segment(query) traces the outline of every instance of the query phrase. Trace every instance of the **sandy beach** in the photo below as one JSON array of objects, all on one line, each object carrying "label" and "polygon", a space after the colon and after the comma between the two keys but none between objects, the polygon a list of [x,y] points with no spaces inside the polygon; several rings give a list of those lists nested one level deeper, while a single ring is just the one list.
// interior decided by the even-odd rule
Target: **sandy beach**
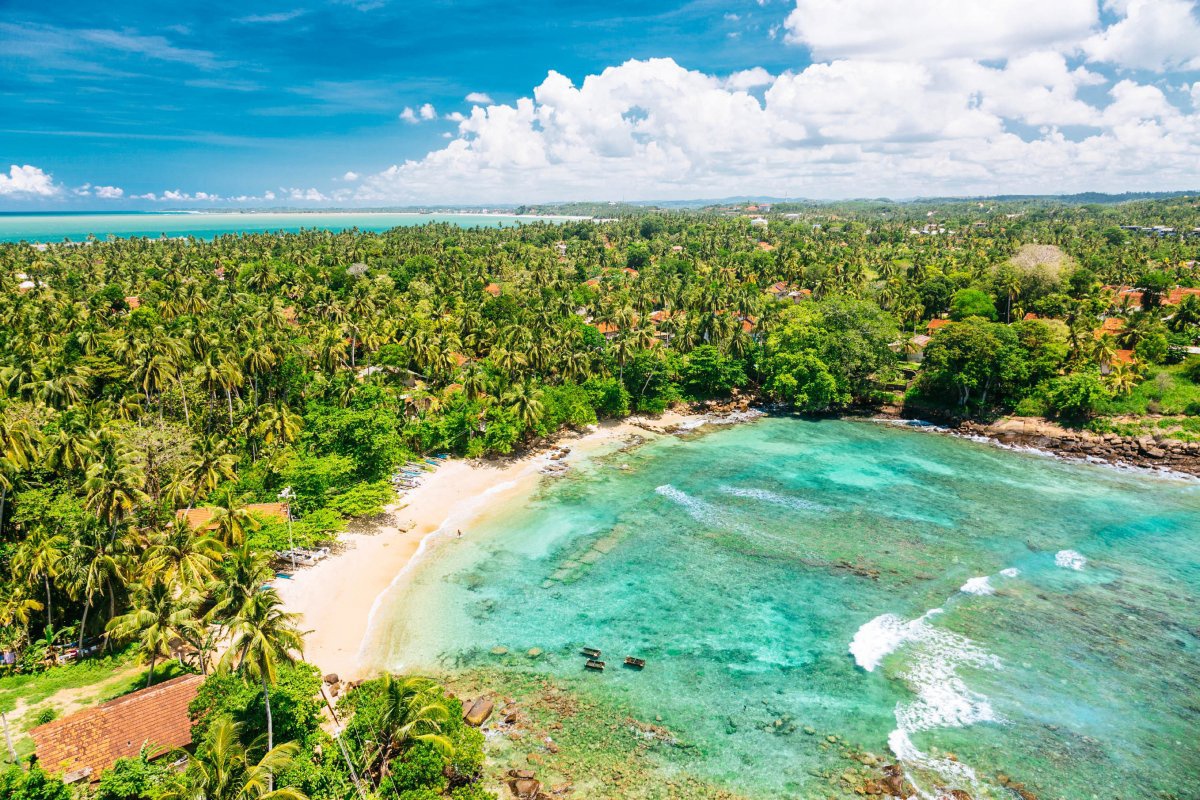
[{"label": "sandy beach", "polygon": [[[461,530],[468,537],[472,523],[489,507],[508,502],[533,490],[550,460],[549,448],[514,459],[469,461],[451,460],[427,475],[420,486],[403,494],[394,506],[387,508],[382,526],[359,532],[353,527],[340,537],[337,553],[313,566],[274,583],[288,611],[301,615],[300,628],[306,632],[304,658],[326,673],[335,672],[344,680],[365,677],[370,668],[360,651],[373,617],[389,590],[401,582],[424,553]],[[697,417],[669,411],[656,419],[631,418],[620,422],[602,424],[586,432],[564,434],[555,444],[571,448],[564,461],[569,464],[613,441],[665,431],[677,425],[695,426]]]}]

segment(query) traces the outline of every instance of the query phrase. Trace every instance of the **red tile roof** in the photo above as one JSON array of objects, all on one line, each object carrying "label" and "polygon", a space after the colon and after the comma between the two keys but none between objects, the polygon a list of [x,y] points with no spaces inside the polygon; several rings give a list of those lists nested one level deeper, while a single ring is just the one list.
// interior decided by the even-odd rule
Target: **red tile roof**
[{"label": "red tile roof", "polygon": [[953,324],[953,320],[943,319],[932,319],[928,324],[927,328],[931,333],[940,328]]},{"label": "red tile roof", "polygon": [[1123,349],[1115,351],[1113,361],[1115,363],[1134,363],[1135,359],[1132,350],[1128,349]]},{"label": "red tile roof", "polygon": [[1179,305],[1185,296],[1200,296],[1200,289],[1196,288],[1192,288],[1176,287],[1169,292],[1167,296],[1163,298],[1162,303],[1169,306]]},{"label": "red tile roof", "polygon": [[[199,507],[190,509],[180,509],[176,511],[176,520],[185,521],[190,529],[199,531],[212,529],[217,526],[214,520],[217,509],[212,507]],[[245,505],[243,509],[254,515],[262,517],[272,521],[287,522],[289,511],[288,505],[284,503],[259,503]]]},{"label": "red tile roof", "polygon": [[499,285],[493,282],[488,284],[485,288],[484,291],[488,293],[494,297],[498,297],[501,293],[501,290]]},{"label": "red tile roof", "polygon": [[141,304],[140,297],[138,296],[126,296],[124,299],[126,304],[130,310],[135,310],[139,308]]},{"label": "red tile roof", "polygon": [[1023,321],[1027,321],[1036,320],[1040,319],[1039,315],[1033,312],[1027,312],[1023,317]]},{"label": "red tile roof", "polygon": [[1099,339],[1106,335],[1116,335],[1125,329],[1125,320],[1119,317],[1109,317],[1104,319],[1100,328],[1094,330],[1093,334],[1095,339]]},{"label": "red tile roof", "polygon": [[767,252],[772,252],[775,248],[774,246],[766,242],[761,242],[761,241],[757,243],[758,249]]},{"label": "red tile roof", "polygon": [[187,709],[204,677],[197,675],[185,675],[34,728],[30,731],[41,767],[53,773],[83,772],[91,782],[98,781],[103,770],[109,768],[118,758],[135,757],[146,746],[150,757],[158,757],[172,749],[191,744],[191,723]]}]

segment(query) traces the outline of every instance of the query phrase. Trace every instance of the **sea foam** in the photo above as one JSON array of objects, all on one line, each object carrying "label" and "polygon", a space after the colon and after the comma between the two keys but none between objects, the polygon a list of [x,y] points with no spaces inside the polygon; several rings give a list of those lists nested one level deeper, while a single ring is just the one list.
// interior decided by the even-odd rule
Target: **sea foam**
[{"label": "sea foam", "polygon": [[960,587],[960,591],[964,593],[978,595],[990,595],[995,593],[994,587],[990,584],[990,580],[988,576],[971,578]]},{"label": "sea foam", "polygon": [[1087,558],[1075,550],[1065,549],[1056,553],[1055,558],[1055,563],[1057,567],[1067,568],[1078,571],[1082,571],[1087,563]]},{"label": "sea foam", "polygon": [[918,619],[906,622],[897,615],[889,613],[878,616],[861,626],[856,633],[849,647],[850,652],[854,657],[857,665],[869,672],[874,671],[886,656],[894,652],[907,641],[920,636],[920,627],[926,624],[926,620],[942,611],[939,607],[927,612]]},{"label": "sea foam", "polygon": [[752,499],[797,510],[810,511],[820,511],[827,510],[826,506],[797,497],[785,495],[763,489],[726,486],[722,485],[718,490],[722,493],[733,496]]},{"label": "sea foam", "polygon": [[1016,578],[1020,573],[1020,569],[1013,567],[1012,567],[1001,570],[999,574],[1005,577],[1012,578]]}]

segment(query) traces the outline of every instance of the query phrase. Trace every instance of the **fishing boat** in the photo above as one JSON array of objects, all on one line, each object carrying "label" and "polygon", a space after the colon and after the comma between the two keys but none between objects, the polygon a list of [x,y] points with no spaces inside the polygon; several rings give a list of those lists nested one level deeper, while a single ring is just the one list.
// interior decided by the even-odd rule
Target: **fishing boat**
[{"label": "fishing boat", "polygon": [[644,659],[631,656],[627,656],[624,660],[624,665],[637,670],[643,669],[646,663]]},{"label": "fishing boat", "polygon": [[584,668],[595,671],[604,671],[606,662],[595,659],[588,658]]},{"label": "fishing boat", "polygon": [[591,659],[598,659],[601,655],[601,650],[588,647],[586,647],[581,650],[581,654]]}]

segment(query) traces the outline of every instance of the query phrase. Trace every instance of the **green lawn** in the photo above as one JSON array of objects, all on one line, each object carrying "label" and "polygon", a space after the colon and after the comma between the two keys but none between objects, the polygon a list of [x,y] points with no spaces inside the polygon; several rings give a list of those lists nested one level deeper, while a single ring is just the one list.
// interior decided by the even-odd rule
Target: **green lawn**
[{"label": "green lawn", "polygon": [[1128,396],[1115,398],[1107,404],[1104,413],[1114,416],[1155,414],[1200,416],[1200,384],[1194,383],[1184,375],[1184,364],[1162,367],[1153,367],[1148,370],[1146,377]]}]

